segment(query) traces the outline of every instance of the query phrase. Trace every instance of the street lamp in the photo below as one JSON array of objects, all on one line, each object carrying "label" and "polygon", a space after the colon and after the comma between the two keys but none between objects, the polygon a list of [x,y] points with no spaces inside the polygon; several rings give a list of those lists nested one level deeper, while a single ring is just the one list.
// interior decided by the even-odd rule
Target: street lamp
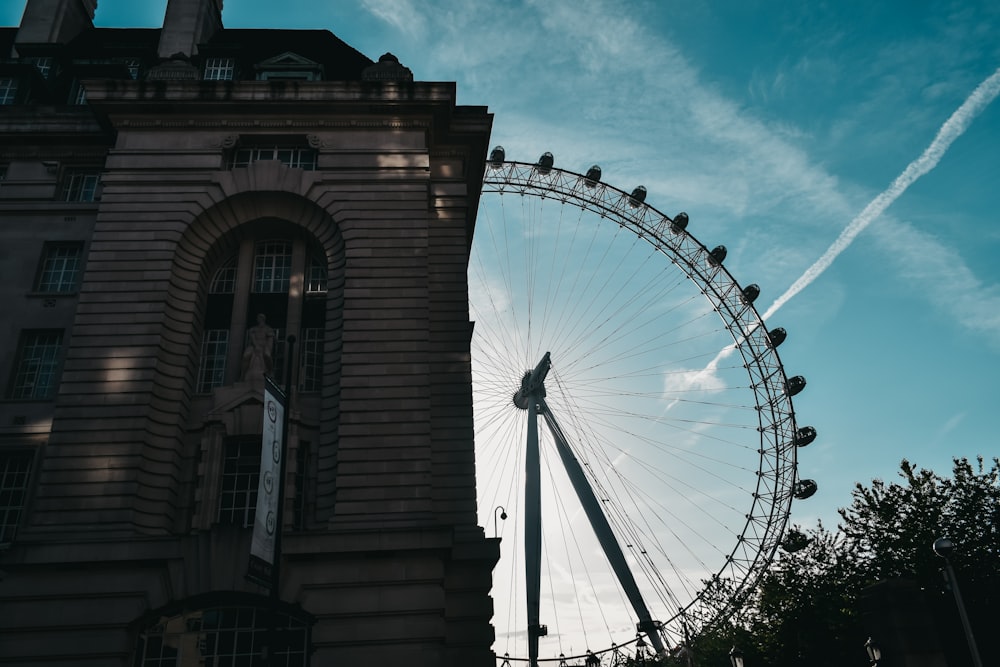
[{"label": "street lamp", "polygon": [[497,514],[499,511],[499,520],[506,520],[507,514],[503,506],[497,506],[495,509],[495,537],[498,537],[498,527]]},{"label": "street lamp", "polygon": [[732,667],[745,667],[744,656],[743,652],[739,648],[734,645],[730,650],[729,655]]},{"label": "street lamp", "polygon": [[934,552],[945,560],[946,579],[953,593],[965,633],[974,667],[982,667],[981,661],[960,591],[958,582],[951,564],[949,557],[955,551],[955,545],[950,539],[941,537],[935,540],[932,547]]},{"label": "street lamp", "polygon": [[870,663],[871,667],[878,667],[880,661],[882,657],[881,649],[876,643],[875,644],[870,636],[864,644]]}]

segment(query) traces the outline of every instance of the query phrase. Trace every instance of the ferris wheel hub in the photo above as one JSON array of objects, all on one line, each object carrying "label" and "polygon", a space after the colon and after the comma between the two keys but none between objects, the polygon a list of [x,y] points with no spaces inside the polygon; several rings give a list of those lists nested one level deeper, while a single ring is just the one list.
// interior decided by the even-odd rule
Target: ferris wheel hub
[{"label": "ferris wheel hub", "polygon": [[544,381],[551,367],[551,359],[550,352],[546,352],[534,369],[525,373],[521,381],[521,386],[513,396],[513,404],[520,409],[527,410],[531,402],[546,396]]}]

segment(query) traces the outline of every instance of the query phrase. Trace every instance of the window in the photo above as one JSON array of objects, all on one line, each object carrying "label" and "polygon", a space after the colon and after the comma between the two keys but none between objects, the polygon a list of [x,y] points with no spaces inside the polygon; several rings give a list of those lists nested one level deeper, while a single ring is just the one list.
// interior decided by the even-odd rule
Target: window
[{"label": "window", "polygon": [[253,526],[257,500],[261,451],[261,442],[258,438],[234,438],[226,441],[223,460],[218,523],[247,527]]},{"label": "window", "polygon": [[300,380],[301,391],[319,391],[322,387],[323,350],[324,340],[324,330],[320,328],[305,328],[302,333],[302,345],[301,354],[302,366]]},{"label": "window", "polygon": [[187,612],[178,616],[162,618],[139,634],[134,664],[138,667],[173,667],[177,665],[207,665],[241,667],[255,667],[262,664],[263,649],[271,639],[269,628],[274,618],[276,644],[270,664],[276,667],[304,667],[308,661],[309,627],[302,620],[280,612],[272,612],[263,608],[233,605],[207,608]]},{"label": "window", "polygon": [[205,62],[204,75],[204,80],[231,80],[234,78],[235,64],[234,59],[230,58],[207,58]]},{"label": "window", "polygon": [[254,262],[254,280],[253,291],[257,293],[284,293],[288,291],[291,265],[291,243],[284,241],[266,241],[257,244]]},{"label": "window", "polygon": [[63,293],[74,292],[77,287],[81,268],[82,250],[82,243],[45,243],[38,277],[35,288],[37,292],[56,293]]},{"label": "window", "polygon": [[210,286],[210,294],[232,294],[235,290],[235,284],[237,272],[237,264],[236,257],[230,257],[216,272]]},{"label": "window", "polygon": [[32,459],[32,454],[28,452],[14,452],[8,453],[0,452],[0,544],[8,544],[13,542],[21,514],[24,508]]},{"label": "window", "polygon": [[50,78],[53,63],[53,59],[50,57],[26,57],[24,61],[35,66],[43,78],[47,79]]},{"label": "window", "polygon": [[141,60],[137,58],[124,58],[116,60],[124,65],[128,70],[131,78],[134,80],[138,79],[141,69]]},{"label": "window", "polygon": [[[280,384],[284,384],[288,373],[286,339],[289,334],[296,336],[295,354],[298,365],[293,378],[296,386],[305,391],[321,390],[327,290],[325,255],[301,237],[284,238],[274,233],[286,223],[272,220],[261,222],[259,237],[250,232],[239,241],[240,247],[218,265],[211,277],[206,302],[196,389],[201,394],[211,393],[214,388],[254,379],[264,372]],[[252,339],[262,314],[272,348],[265,350]],[[262,353],[249,352],[250,348],[260,349]]]},{"label": "window", "polygon": [[327,271],[325,262],[323,257],[310,257],[307,273],[306,288],[307,294],[313,295],[326,293],[327,289]]},{"label": "window", "polygon": [[15,103],[18,83],[16,79],[6,77],[8,78],[0,78],[0,105],[11,105]]},{"label": "window", "polygon": [[290,167],[311,170],[316,170],[316,150],[305,147],[273,145],[265,146],[242,147],[235,150],[231,162],[231,168],[244,168],[253,162],[261,160],[277,160]]},{"label": "window", "polygon": [[86,89],[80,81],[75,81],[73,86],[70,100],[70,104],[79,106],[87,103]]},{"label": "window", "polygon": [[51,397],[55,389],[63,334],[61,330],[30,330],[22,332],[11,385],[10,397],[16,399],[45,399]]},{"label": "window", "polygon": [[228,351],[229,333],[228,329],[209,329],[204,332],[201,351],[201,361],[199,370],[197,392],[202,393],[210,393],[214,388],[223,386],[225,382],[225,370]]},{"label": "window", "polygon": [[99,180],[99,172],[91,170],[67,170],[64,176],[63,200],[69,202],[92,202],[96,200]]}]

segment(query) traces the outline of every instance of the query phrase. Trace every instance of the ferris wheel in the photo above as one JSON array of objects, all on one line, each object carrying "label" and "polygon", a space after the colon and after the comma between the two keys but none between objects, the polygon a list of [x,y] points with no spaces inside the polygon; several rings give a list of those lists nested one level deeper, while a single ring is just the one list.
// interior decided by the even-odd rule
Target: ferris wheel
[{"label": "ferris wheel", "polygon": [[669,217],[646,203],[645,187],[624,191],[604,183],[597,165],[582,174],[555,168],[550,152],[534,163],[509,162],[498,145],[487,163],[469,268],[470,309],[474,325],[472,351],[479,517],[489,536],[501,537],[501,559],[494,570],[495,650],[500,664],[607,665],[648,650],[660,653],[684,646],[687,636],[729,617],[755,586],[781,545],[793,499],[814,494],[816,483],[796,476],[796,450],[816,438],[814,428],[797,426],[791,398],[805,387],[804,377],[785,375],[777,350],[787,334],[780,328],[767,329],[753,303],[761,291],[753,284],[741,287],[726,268],[726,247],[706,247],[690,233],[685,212]]}]

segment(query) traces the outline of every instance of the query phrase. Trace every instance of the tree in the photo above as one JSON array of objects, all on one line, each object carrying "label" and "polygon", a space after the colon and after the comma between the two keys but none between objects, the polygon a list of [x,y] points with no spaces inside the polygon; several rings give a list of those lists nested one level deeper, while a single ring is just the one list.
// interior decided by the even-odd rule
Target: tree
[{"label": "tree", "polygon": [[951,477],[943,477],[902,460],[899,483],[874,479],[870,485],[856,485],[850,506],[840,511],[842,522],[833,533],[820,524],[806,532],[809,542],[800,551],[781,553],[742,612],[726,625],[705,631],[691,641],[697,666],[729,664],[723,653],[735,642],[745,652],[749,666],[790,667],[805,664],[821,667],[861,664],[867,633],[859,613],[859,596],[864,588],[882,579],[903,578],[915,581],[926,592],[939,628],[948,635],[943,638],[946,645],[958,647],[951,664],[969,664],[964,638],[957,624],[954,602],[941,576],[943,561],[930,549],[934,539],[945,535],[959,546],[952,560],[977,635],[984,664],[1000,664],[1000,655],[991,643],[986,645],[988,626],[1000,601],[1000,460],[994,458],[988,467],[980,457],[975,465],[964,459],[955,459]]},{"label": "tree", "polygon": [[[956,664],[970,664],[964,636],[959,625],[953,597],[941,574],[943,562],[930,548],[937,537],[948,537],[957,545],[956,554],[951,558],[976,635],[986,638],[1000,596],[1000,460],[993,458],[988,468],[981,456],[974,465],[966,459],[954,459],[952,478],[941,477],[928,470],[918,469],[905,459],[900,466],[904,484],[888,484],[876,479],[870,488],[857,485],[851,506],[839,512],[844,521],[841,527],[850,549],[854,549],[874,580],[898,577],[913,580],[924,590],[952,662]],[[1000,664],[1000,652],[981,641],[979,648],[984,664]]]}]

